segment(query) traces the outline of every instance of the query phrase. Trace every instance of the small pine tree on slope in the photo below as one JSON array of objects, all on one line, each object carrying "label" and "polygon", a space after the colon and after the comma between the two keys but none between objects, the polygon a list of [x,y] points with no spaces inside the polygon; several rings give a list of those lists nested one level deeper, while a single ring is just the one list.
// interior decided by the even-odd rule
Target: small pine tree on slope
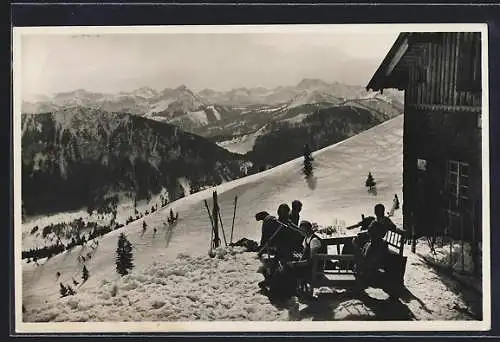
[{"label": "small pine tree on slope", "polygon": [[60,285],[60,291],[59,291],[61,295],[61,297],[64,297],[68,295],[68,290],[61,282]]},{"label": "small pine tree on slope", "polygon": [[118,239],[118,246],[116,252],[116,270],[121,276],[128,274],[130,270],[134,267],[133,263],[132,246],[130,242],[127,239],[124,233],[121,233]]},{"label": "small pine tree on slope", "polygon": [[375,182],[373,177],[371,173],[370,171],[366,180],[365,185],[367,187],[369,187],[370,191],[376,184],[376,182]]},{"label": "small pine tree on slope", "polygon": [[75,295],[76,293],[70,285],[67,286],[68,295]]},{"label": "small pine tree on slope", "polygon": [[309,146],[306,144],[304,148],[304,154],[303,152],[304,160],[304,173],[307,175],[305,176],[310,176],[312,173],[313,168],[312,165],[312,160],[313,160]]},{"label": "small pine tree on slope", "polygon": [[88,270],[84,264],[82,272],[82,278],[84,282],[89,278],[89,274]]}]

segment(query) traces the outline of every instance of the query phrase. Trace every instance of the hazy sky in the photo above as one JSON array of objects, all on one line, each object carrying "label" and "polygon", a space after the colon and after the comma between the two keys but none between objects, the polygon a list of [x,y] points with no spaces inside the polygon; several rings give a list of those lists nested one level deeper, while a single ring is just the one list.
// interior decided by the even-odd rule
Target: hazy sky
[{"label": "hazy sky", "polygon": [[376,69],[398,36],[399,32],[378,32],[372,33],[364,31],[356,33],[292,33],[150,34],[108,34],[95,36],[43,35],[24,35],[21,39],[21,79],[23,95],[42,93],[46,94],[83,88],[91,91],[108,92],[128,91],[144,86],[160,89],[175,87],[183,84],[196,91],[205,89],[226,90],[233,88],[262,86],[269,87],[297,84],[302,78],[320,78],[328,82],[339,82],[366,85]]}]

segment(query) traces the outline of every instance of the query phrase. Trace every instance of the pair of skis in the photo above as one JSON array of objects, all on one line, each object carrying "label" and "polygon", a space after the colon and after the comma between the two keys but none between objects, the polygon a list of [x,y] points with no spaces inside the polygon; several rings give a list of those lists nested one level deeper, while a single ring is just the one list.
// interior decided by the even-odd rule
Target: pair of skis
[{"label": "pair of skis", "polygon": [[[207,200],[204,201],[211,224],[212,230],[211,229],[210,250],[209,255],[212,256],[213,254],[213,250],[220,245],[220,241],[217,230],[218,222],[214,221],[213,215],[211,214]],[[214,216],[216,215],[219,217],[214,219],[219,220],[221,225],[222,232],[225,245],[226,247],[228,244],[226,238],[225,231],[223,225],[222,217],[220,211],[218,207],[217,198],[216,194],[214,192]],[[237,205],[237,201],[238,197],[236,195],[234,201],[234,206],[232,223],[230,239],[230,245],[232,244],[236,211]],[[215,239],[213,238],[215,234]]]}]

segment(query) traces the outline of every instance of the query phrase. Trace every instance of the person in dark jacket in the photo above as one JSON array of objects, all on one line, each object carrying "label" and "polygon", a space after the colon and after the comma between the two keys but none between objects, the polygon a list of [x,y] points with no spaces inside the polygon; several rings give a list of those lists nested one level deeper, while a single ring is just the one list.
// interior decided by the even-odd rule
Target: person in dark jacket
[{"label": "person in dark jacket", "polygon": [[377,204],[374,209],[376,218],[372,220],[367,229],[368,241],[361,243],[359,239],[354,238],[353,242],[354,250],[354,254],[356,257],[356,268],[358,273],[369,276],[381,266],[388,251],[387,243],[383,239],[388,231],[396,228],[395,224],[387,217],[385,215],[385,207],[381,204]]},{"label": "person in dark jacket", "polygon": [[[321,242],[316,236],[312,236],[314,231],[311,223],[304,221],[300,225],[300,230],[292,226],[282,226],[273,239],[276,247],[275,255],[268,267],[263,273],[265,279],[258,284],[261,288],[270,290],[274,295],[285,296],[293,295],[296,292],[297,278],[306,278],[310,268],[308,262],[301,264],[294,264],[293,260],[294,258],[293,253],[297,251],[296,245],[297,235],[302,236],[304,243],[304,258],[310,258],[312,253],[320,252]],[[305,239],[301,234],[307,234]]]},{"label": "person in dark jacket", "polygon": [[290,207],[286,204],[281,204],[277,209],[278,218],[269,214],[269,213],[265,211],[257,213],[255,217],[257,221],[262,221],[261,238],[258,255],[260,256],[266,249],[275,249],[277,253],[277,257],[274,261],[269,270],[264,272],[265,279],[258,284],[263,289],[269,285],[272,278],[272,274],[276,272],[277,263],[283,256],[282,255],[286,249],[280,248],[283,240],[282,235],[278,234],[277,230],[281,230],[284,228],[280,225],[286,224],[289,220]]},{"label": "person in dark jacket", "polygon": [[289,220],[290,211],[290,207],[286,204],[281,204],[277,210],[278,218],[269,214],[269,213],[265,211],[257,213],[255,217],[257,221],[263,221],[262,226],[260,245],[261,248],[265,246],[268,241],[273,235],[280,226],[280,224],[287,224]]},{"label": "person in dark jacket", "polygon": [[298,200],[294,200],[292,203],[292,207],[290,215],[290,221],[296,225],[297,226],[299,225],[300,217],[300,213],[302,209],[302,203]]},{"label": "person in dark jacket", "polygon": [[286,223],[289,221],[290,215],[290,207],[286,204],[284,203],[279,205],[277,212],[278,216],[278,220],[284,223]]}]

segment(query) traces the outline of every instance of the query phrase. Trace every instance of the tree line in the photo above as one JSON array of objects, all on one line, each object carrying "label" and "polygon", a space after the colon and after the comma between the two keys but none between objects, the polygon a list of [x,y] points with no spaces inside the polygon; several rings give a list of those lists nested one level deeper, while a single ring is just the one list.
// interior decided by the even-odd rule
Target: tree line
[{"label": "tree line", "polygon": [[93,222],[89,222],[86,226],[87,228],[92,227],[92,229],[88,235],[88,236],[83,235],[79,235],[75,237],[72,237],[69,243],[65,244],[61,243],[59,239],[56,243],[50,245],[38,248],[33,248],[23,251],[22,252],[22,259],[32,259],[35,261],[45,258],[50,258],[55,255],[71,249],[76,246],[83,246],[87,242],[104,235],[112,231],[123,227],[123,224],[115,224],[114,229],[109,226],[100,226]]}]

